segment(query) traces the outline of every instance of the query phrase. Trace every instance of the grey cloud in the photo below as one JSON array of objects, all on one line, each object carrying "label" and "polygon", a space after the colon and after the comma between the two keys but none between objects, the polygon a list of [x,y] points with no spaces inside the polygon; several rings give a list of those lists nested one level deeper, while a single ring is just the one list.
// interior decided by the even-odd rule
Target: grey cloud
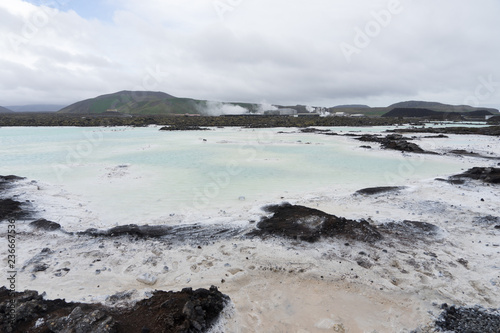
[{"label": "grey cloud", "polygon": [[[177,96],[226,101],[260,102],[330,106],[336,104],[359,103],[385,105],[402,100],[417,99],[436,99],[441,102],[459,104],[476,90],[480,77],[492,77],[500,82],[500,70],[497,65],[500,52],[500,30],[496,28],[500,2],[485,0],[480,5],[465,0],[432,2],[428,0],[417,1],[401,0],[402,11],[395,15],[370,38],[367,46],[356,46],[356,34],[364,31],[367,25],[377,23],[373,13],[383,13],[388,10],[388,1],[339,1],[315,0],[308,3],[258,0],[241,2],[225,14],[222,21],[212,6],[205,1],[195,0],[188,4],[175,1],[148,1],[116,0],[117,8],[112,22],[87,21],[72,13],[60,13],[17,54],[11,51],[1,56],[0,104],[13,104],[29,91],[36,92],[30,96],[43,96],[47,101],[31,100],[26,103],[59,102],[65,95],[68,102],[118,90],[142,88],[149,72],[156,71],[155,80],[149,80],[147,86]],[[3,9],[0,3],[1,33],[0,47],[6,47],[5,34],[19,28],[24,20]],[[500,105],[500,87],[479,101],[487,105]],[[343,42],[359,48],[348,63],[340,47]]]}]

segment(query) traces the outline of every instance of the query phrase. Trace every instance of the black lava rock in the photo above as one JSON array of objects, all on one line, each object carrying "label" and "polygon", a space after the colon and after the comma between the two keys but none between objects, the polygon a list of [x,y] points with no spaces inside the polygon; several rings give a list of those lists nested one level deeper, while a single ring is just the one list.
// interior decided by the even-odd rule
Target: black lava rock
[{"label": "black lava rock", "polygon": [[61,225],[57,223],[49,221],[45,219],[40,219],[30,223],[29,225],[34,228],[47,231],[54,231],[59,230],[61,229]]},{"label": "black lava rock", "polygon": [[495,309],[486,309],[478,306],[470,308],[450,306],[443,304],[442,306],[443,312],[436,322],[436,325],[440,330],[458,333],[473,333],[478,332],[485,333],[496,333],[500,332],[500,312]]},{"label": "black lava rock", "polygon": [[257,229],[249,233],[248,236],[257,236],[263,238],[274,236],[300,240],[308,242],[316,242],[322,238],[328,238],[341,237],[366,242],[374,242],[382,239],[382,235],[378,232],[376,228],[364,220],[356,221],[328,214],[322,211],[302,206],[285,203],[281,205],[276,205],[265,207],[266,211],[273,213],[271,217],[264,217],[257,225]]}]

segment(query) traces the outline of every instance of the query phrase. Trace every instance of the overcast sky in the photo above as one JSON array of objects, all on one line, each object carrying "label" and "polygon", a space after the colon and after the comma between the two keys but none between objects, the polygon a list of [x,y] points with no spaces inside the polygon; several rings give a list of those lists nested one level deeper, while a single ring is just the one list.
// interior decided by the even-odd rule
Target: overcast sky
[{"label": "overcast sky", "polygon": [[121,90],[145,90],[162,91],[176,96],[219,101],[234,101],[296,105],[332,106],[340,104],[367,104],[371,106],[384,106],[404,100],[426,100],[447,103],[500,107],[500,0],[311,0],[307,1],[283,0],[47,0],[0,0],[0,105],[33,104],[68,104],[84,99]]}]

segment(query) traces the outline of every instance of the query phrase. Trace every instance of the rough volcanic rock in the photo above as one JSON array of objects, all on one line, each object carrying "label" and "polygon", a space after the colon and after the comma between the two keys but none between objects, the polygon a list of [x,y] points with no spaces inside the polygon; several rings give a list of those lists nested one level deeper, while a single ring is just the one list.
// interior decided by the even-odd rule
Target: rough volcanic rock
[{"label": "rough volcanic rock", "polygon": [[309,128],[303,128],[299,130],[303,133],[317,133],[322,134],[331,132],[331,130],[327,129],[320,129],[308,127]]},{"label": "rough volcanic rock", "polygon": [[454,150],[450,150],[449,153],[458,155],[475,156],[480,156],[480,154],[465,150],[461,149],[456,149]]},{"label": "rough volcanic rock", "polygon": [[455,155],[464,156],[466,156],[482,158],[494,160],[500,160],[500,158],[495,156],[485,156],[481,154],[473,152],[474,151],[469,151],[461,149],[455,149],[457,150],[452,150],[448,152]]},{"label": "rough volcanic rock", "polygon": [[143,225],[141,226],[133,224],[114,227],[108,230],[88,229],[77,234],[98,237],[112,237],[131,236],[139,238],[161,238],[176,241],[188,241],[200,243],[207,242],[222,238],[227,238],[239,235],[243,231],[239,228],[229,228],[223,225],[205,226],[197,224],[176,226],[154,225]]},{"label": "rough volcanic rock", "polygon": [[470,308],[450,306],[443,304],[442,306],[443,312],[436,322],[436,327],[442,331],[458,333],[496,333],[500,332],[500,312],[496,309],[486,309],[478,306]]},{"label": "rough volcanic rock", "polygon": [[125,319],[129,316],[136,316],[138,320],[137,330],[128,330],[127,332],[137,331],[147,329],[151,332],[205,332],[218,318],[220,313],[224,308],[229,298],[218,291],[216,287],[212,286],[209,290],[205,289],[198,289],[193,291],[191,288],[185,288],[180,292],[172,292],[156,291],[153,297],[139,302],[131,309],[122,312],[119,318]]},{"label": "rough volcanic rock", "polygon": [[114,333],[118,332],[118,323],[106,311],[98,309],[92,310],[83,309],[79,306],[77,306],[66,316],[62,316],[55,319],[48,320],[46,325],[51,332],[84,332],[107,333]]},{"label": "rough volcanic rock", "polygon": [[133,224],[125,225],[114,227],[110,229],[104,230],[100,230],[92,228],[78,234],[83,235],[97,236],[116,237],[126,235],[142,237],[162,237],[171,234],[173,228],[170,226],[158,226],[160,225],[151,226],[147,225],[141,226]]},{"label": "rough volcanic rock", "polygon": [[3,220],[7,218],[15,218],[19,216],[23,213],[22,204],[21,202],[10,199],[0,199],[0,220]]},{"label": "rough volcanic rock", "polygon": [[[16,219],[24,217],[28,215],[28,213],[24,208],[24,203],[9,198],[0,198],[0,221],[9,218],[16,218]],[[24,179],[24,178],[12,175],[7,176],[0,176],[0,195],[6,190],[13,186],[15,182]]]},{"label": "rough volcanic rock", "polygon": [[1,176],[0,174],[0,191],[1,191],[7,188],[13,184],[15,182],[19,180],[26,179],[24,178],[12,175],[5,176]]},{"label": "rough volcanic rock", "polygon": [[367,134],[357,138],[357,140],[364,142],[375,142],[380,143],[383,148],[388,149],[396,150],[406,152],[420,153],[427,154],[436,154],[438,153],[423,150],[421,147],[414,143],[408,141],[413,139],[404,137],[399,134],[390,134],[384,137],[381,137],[377,135]]},{"label": "rough volcanic rock", "polygon": [[450,178],[446,179],[442,178],[435,178],[436,181],[446,182],[453,185],[461,185],[465,184],[465,180],[461,179],[454,179]]},{"label": "rough volcanic rock", "polygon": [[400,222],[393,222],[385,223],[379,226],[378,229],[382,234],[395,238],[408,241],[421,240],[425,240],[429,238],[434,238],[440,235],[441,229],[434,225],[426,222],[414,221],[408,221],[407,220]]},{"label": "rough volcanic rock", "polygon": [[316,209],[286,203],[281,205],[276,205],[265,207],[266,212],[274,213],[269,217],[264,217],[257,225],[257,229],[247,234],[250,236],[258,236],[264,238],[271,236],[275,236],[311,242],[319,241],[322,237],[325,238],[342,237],[355,240],[367,242],[374,242],[379,240],[383,237],[376,229],[365,220],[357,221],[331,215]]},{"label": "rough volcanic rock", "polygon": [[491,226],[500,223],[500,218],[499,216],[485,215],[487,216],[482,216],[478,217],[473,220],[473,224],[479,226]]},{"label": "rough volcanic rock", "polygon": [[422,153],[429,153],[425,151],[421,148],[421,147],[414,143],[409,142],[405,140],[386,140],[382,142],[382,146],[386,149],[390,149],[395,150],[407,152]]},{"label": "rough volcanic rock", "polygon": [[439,135],[433,135],[425,136],[422,138],[449,138],[449,137],[443,134],[437,134]]},{"label": "rough volcanic rock", "polygon": [[448,178],[452,180],[468,178],[482,181],[486,183],[500,184],[500,168],[486,167],[474,167],[461,174],[455,175]]},{"label": "rough volcanic rock", "polygon": [[355,194],[368,195],[373,195],[382,193],[393,192],[402,190],[406,188],[405,186],[384,186],[382,187],[377,187],[367,188],[361,189],[355,192]]},{"label": "rough volcanic rock", "polygon": [[30,223],[29,225],[34,228],[47,231],[54,231],[59,230],[61,229],[61,225],[57,223],[44,219],[40,219]]},{"label": "rough volcanic rock", "polygon": [[[77,332],[81,333],[142,332],[177,332],[181,333],[204,332],[212,326],[229,300],[229,296],[222,295],[213,285],[209,290],[185,288],[180,292],[155,291],[152,297],[138,302],[132,306],[124,308],[108,307],[98,304],[69,303],[63,300],[46,300],[35,291],[12,292],[4,287],[0,288],[0,331],[5,332]],[[13,301],[15,305],[12,311],[8,311]]]}]

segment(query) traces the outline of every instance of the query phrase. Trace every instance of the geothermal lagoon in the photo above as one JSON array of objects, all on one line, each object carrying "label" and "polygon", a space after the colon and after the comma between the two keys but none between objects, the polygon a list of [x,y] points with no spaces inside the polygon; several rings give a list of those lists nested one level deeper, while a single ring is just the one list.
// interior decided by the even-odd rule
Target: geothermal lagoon
[{"label": "geothermal lagoon", "polygon": [[[383,133],[384,127],[346,128],[322,128],[307,134],[296,128],[211,128],[205,131],[160,131],[158,126],[147,127],[59,128],[37,127],[0,128],[0,174],[26,177],[9,183],[0,195],[20,203],[24,213],[17,218],[18,290],[36,290],[47,299],[62,298],[69,302],[96,303],[118,306],[151,297],[153,290],[180,290],[185,287],[206,288],[213,285],[230,298],[219,319],[210,328],[211,332],[406,332],[433,328],[443,303],[471,307],[497,308],[500,297],[499,214],[500,190],[497,185],[473,180],[450,182],[447,178],[475,167],[495,167],[500,161],[499,137],[475,135],[448,135],[444,138],[415,133],[412,141],[433,154],[419,154],[382,149],[379,144],[356,141],[356,135]],[[317,228],[333,217],[345,218],[355,234],[320,233],[318,241],[305,241],[302,236],[286,237],[285,231],[260,237],[256,232],[263,227],[259,221],[270,220],[286,207],[310,213],[294,221],[297,228]],[[58,230],[43,229],[29,224],[41,218],[59,224]],[[356,232],[357,224],[375,236],[369,240]],[[356,192],[362,188],[389,187],[387,191]],[[476,152],[478,156],[449,153],[456,149]]]}]

